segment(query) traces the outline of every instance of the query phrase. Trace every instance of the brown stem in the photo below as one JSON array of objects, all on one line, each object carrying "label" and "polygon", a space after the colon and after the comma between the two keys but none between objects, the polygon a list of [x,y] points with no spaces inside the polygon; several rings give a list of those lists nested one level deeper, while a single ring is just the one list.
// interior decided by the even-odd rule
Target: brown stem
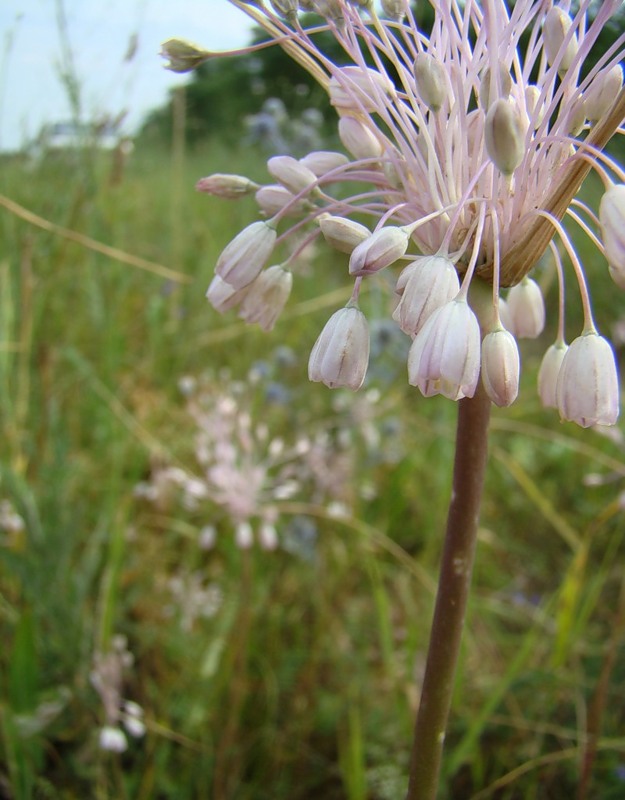
[{"label": "brown stem", "polygon": [[473,398],[463,398],[459,403],[453,482],[440,575],[420,704],[414,735],[407,800],[435,800],[437,789],[445,734],[450,707],[474,559],[480,506],[487,460],[488,431],[491,403],[481,384]]}]

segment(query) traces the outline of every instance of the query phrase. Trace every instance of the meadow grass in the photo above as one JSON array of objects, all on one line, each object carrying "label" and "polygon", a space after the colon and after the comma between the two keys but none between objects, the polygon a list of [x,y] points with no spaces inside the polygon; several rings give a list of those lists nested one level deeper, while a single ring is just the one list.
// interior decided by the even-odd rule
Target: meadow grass
[{"label": "meadow grass", "polygon": [[[423,400],[405,381],[405,342],[379,330],[370,380],[362,394],[335,393],[306,381],[307,354],[326,318],[347,299],[344,263],[322,247],[298,278],[290,305],[270,335],[211,312],[203,296],[219,251],[254,214],[252,201],[230,204],[194,194],[192,185],[200,176],[227,168],[263,180],[263,161],[257,152],[212,143],[173,162],[168,151],[139,146],[114,182],[108,156],[84,152],[31,162],[15,158],[3,162],[3,195],[56,227],[47,230],[4,205],[0,210],[0,393],[1,423],[0,524],[0,798],[214,798],[218,800],[396,800],[405,790],[410,741],[426,647],[450,485],[455,405],[442,399]],[[549,332],[538,342],[526,343],[521,397],[510,410],[496,410],[473,593],[447,745],[442,798],[571,798],[590,775],[581,797],[615,800],[625,793],[623,517],[623,438],[578,430],[540,408],[534,384],[541,354],[551,341]],[[301,459],[277,474],[281,481],[298,479],[300,494],[279,498],[278,548],[239,548],[225,506],[209,499],[185,503],[179,486],[143,496],[172,467],[198,477],[198,428],[180,379],[199,381],[206,404],[233,397],[259,451],[278,439],[288,448],[309,436],[321,458],[303,477]],[[106,752],[97,743],[107,713],[91,679],[97,654],[113,653],[122,635],[134,660],[125,667],[120,693],[143,708],[146,736],[129,739],[125,753]],[[590,267],[599,321],[607,334],[622,313],[602,262]],[[382,282],[362,302],[371,319],[388,317],[388,291]],[[150,263],[128,263],[94,249],[92,239]],[[214,547],[200,546],[207,525],[217,530]],[[552,277],[545,267],[539,278],[548,287]],[[549,288],[547,302],[555,308],[555,287]],[[151,263],[173,271],[168,278]]]}]

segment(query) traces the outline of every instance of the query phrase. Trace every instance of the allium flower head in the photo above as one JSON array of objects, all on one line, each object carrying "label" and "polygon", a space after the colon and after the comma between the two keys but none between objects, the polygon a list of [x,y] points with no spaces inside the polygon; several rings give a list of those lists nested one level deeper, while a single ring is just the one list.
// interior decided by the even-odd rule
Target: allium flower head
[{"label": "allium flower head", "polygon": [[[481,339],[502,328],[501,289],[510,288],[511,325],[504,321],[508,335],[495,335],[477,355],[477,371],[485,352],[489,358],[487,382],[500,403],[511,401],[517,380],[514,336],[538,336],[545,320],[539,286],[528,276],[546,250],[552,253],[562,285],[564,269],[571,267],[580,291],[584,313],[584,335],[596,331],[583,268],[563,224],[569,220],[579,224],[610,263],[610,271],[617,284],[624,286],[622,227],[625,173],[603,150],[625,119],[625,94],[621,61],[625,53],[625,33],[601,54],[595,46],[600,33],[622,4],[616,0],[553,3],[549,0],[465,0],[430,0],[435,17],[430,36],[419,30],[407,0],[384,0],[381,18],[373,3],[320,0],[282,4],[229,0],[259,25],[324,87],[338,116],[338,134],[349,158],[272,160],[268,169],[293,196],[277,208],[271,224],[280,228],[277,245],[289,237],[295,208],[301,218],[293,227],[300,233],[310,223],[310,239],[323,233],[331,246],[352,256],[346,273],[355,278],[353,302],[357,302],[363,282],[400,261],[435,256],[445,273],[452,267],[459,280],[454,314],[438,312],[451,298],[433,274],[431,292],[423,271],[418,291],[438,300],[419,302],[415,281],[395,320],[416,338],[412,356],[413,381],[427,390],[439,385],[450,398],[469,394],[476,371],[471,365],[471,381],[455,390],[446,377],[430,375],[414,355],[427,315],[436,313],[458,326],[458,309],[472,304],[471,284],[485,283],[492,292],[492,310],[480,313]],[[242,249],[256,251],[261,238],[269,250],[274,244],[266,230],[261,237],[254,228],[253,243],[249,234],[228,246],[218,263],[218,274],[236,290],[245,285],[251,271],[243,269]],[[609,194],[600,220],[575,195],[589,170],[595,169]],[[344,50],[345,62],[336,65],[319,47],[298,11],[304,8],[321,16],[310,29],[330,31]],[[459,353],[449,335],[438,329],[426,348],[428,369]],[[617,385],[611,386],[610,404],[618,406]],[[584,420],[604,416],[584,410]],[[289,267],[297,273],[297,250]],[[507,375],[495,375],[499,360]],[[352,226],[364,224],[372,235]],[[407,276],[397,293],[408,287]],[[332,191],[340,185],[340,200]]]}]

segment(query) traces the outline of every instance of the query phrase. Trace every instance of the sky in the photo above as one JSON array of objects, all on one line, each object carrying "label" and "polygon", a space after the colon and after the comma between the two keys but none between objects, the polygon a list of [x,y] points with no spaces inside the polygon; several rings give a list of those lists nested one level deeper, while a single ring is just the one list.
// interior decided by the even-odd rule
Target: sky
[{"label": "sky", "polygon": [[[177,75],[165,69],[159,54],[160,43],[173,36],[188,39],[210,50],[225,50],[243,46],[249,41],[250,24],[246,15],[223,0],[73,0],[0,0],[0,150],[18,149],[33,139],[45,123],[71,120],[71,107],[66,88],[60,77],[67,52],[77,77],[85,122],[126,112],[123,131],[132,135],[147,112],[164,104],[169,90],[187,81],[189,76]],[[136,52],[129,61],[126,56],[134,36],[137,40]],[[58,8],[63,8],[66,26],[58,24]],[[69,47],[63,48],[62,28]]]}]

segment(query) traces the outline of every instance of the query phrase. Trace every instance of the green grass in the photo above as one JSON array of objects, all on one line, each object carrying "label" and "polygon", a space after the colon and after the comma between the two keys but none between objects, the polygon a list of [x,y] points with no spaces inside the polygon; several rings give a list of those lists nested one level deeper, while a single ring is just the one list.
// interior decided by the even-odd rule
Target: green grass
[{"label": "green grass", "polygon": [[[381,394],[377,402],[307,384],[306,357],[321,326],[347,295],[344,264],[323,249],[297,282],[287,312],[270,335],[212,313],[203,297],[219,250],[253,215],[253,202],[225,203],[193,193],[194,180],[213,171],[238,171],[263,180],[262,160],[254,152],[230,152],[215,143],[187,156],[176,172],[168,153],[138,146],[120,183],[111,185],[106,157],[3,163],[3,194],[48,221],[180,273],[174,280],[117,260],[0,208],[0,499],[24,520],[23,529],[0,528],[0,798],[214,798],[218,800],[393,800],[402,796],[428,632],[450,482],[455,406],[441,399],[423,400],[406,384],[402,359],[390,350],[375,359],[370,386]],[[539,407],[534,384],[540,356],[551,341],[548,334],[525,347],[522,394],[513,408],[494,413],[491,454],[472,600],[447,745],[443,797],[520,800],[574,797],[588,738],[596,726],[596,755],[589,798],[617,799],[624,794],[623,514],[619,501],[625,470],[623,442],[563,424]],[[201,381],[207,404],[227,394],[250,419],[255,458],[279,437],[287,451],[306,435],[319,450],[317,474],[301,455],[273,468],[278,483],[298,478],[296,495],[277,500],[279,549],[237,548],[231,519],[221,504],[207,499],[190,508],[174,485],[154,502],[137,497],[136,487],[174,466],[198,476],[197,425],[177,384],[186,375]],[[96,653],[109,653],[122,634],[135,661],[125,668],[121,695],[142,705],[147,732],[121,755],[97,747],[106,711],[90,679]],[[623,309],[599,263],[590,270],[598,322],[607,334]],[[368,293],[363,304],[371,317],[388,317],[388,299],[382,285]],[[200,547],[201,530],[211,524],[218,530],[215,548]],[[554,286],[547,297],[552,311],[556,302]],[[606,480],[587,486],[592,473]],[[288,344],[291,362],[279,349]]]}]

